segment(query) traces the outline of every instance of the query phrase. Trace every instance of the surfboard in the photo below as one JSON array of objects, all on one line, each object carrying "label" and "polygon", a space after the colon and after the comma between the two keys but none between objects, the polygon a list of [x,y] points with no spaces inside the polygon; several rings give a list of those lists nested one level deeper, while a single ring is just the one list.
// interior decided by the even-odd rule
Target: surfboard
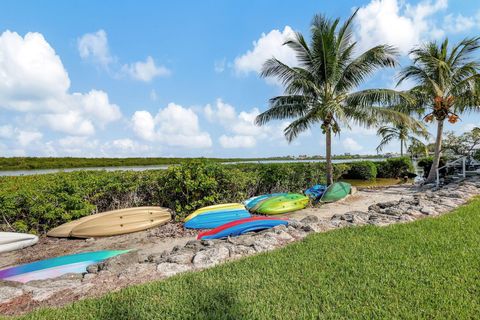
[{"label": "surfboard", "polygon": [[62,256],[50,259],[38,261],[0,270],[0,280],[15,281],[25,283],[29,281],[53,278],[69,273],[84,273],[89,265],[97,263],[109,258],[128,252],[129,250],[106,250],[102,251],[88,252]]},{"label": "surfboard", "polygon": [[11,232],[0,232],[0,253],[7,252],[24,248],[36,244],[39,240],[38,236],[31,234]]}]

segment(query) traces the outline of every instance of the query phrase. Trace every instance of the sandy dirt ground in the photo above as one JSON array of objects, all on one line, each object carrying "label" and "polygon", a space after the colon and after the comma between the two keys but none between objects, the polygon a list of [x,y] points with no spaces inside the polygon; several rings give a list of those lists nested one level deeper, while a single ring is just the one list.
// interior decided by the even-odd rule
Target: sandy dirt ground
[{"label": "sandy dirt ground", "polygon": [[[147,257],[150,253],[164,250],[169,251],[177,245],[183,246],[187,242],[194,239],[199,231],[184,229],[182,223],[169,223],[169,224],[145,231],[125,235],[93,239],[62,239],[42,237],[37,245],[20,250],[0,254],[0,269],[18,264],[32,262],[57,256],[90,251],[124,249],[138,249],[141,256]],[[372,190],[366,189],[361,190],[341,201],[300,210],[283,216],[299,220],[307,216],[312,215],[327,219],[336,214],[341,214],[351,211],[366,211],[370,205],[380,202],[398,200],[402,197],[411,194],[415,191],[414,187],[402,185]]]}]

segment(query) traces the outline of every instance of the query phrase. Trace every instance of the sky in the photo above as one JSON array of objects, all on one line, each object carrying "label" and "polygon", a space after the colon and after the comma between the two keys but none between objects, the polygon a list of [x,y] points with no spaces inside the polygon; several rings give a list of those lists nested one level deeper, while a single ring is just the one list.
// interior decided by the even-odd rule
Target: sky
[{"label": "sky", "polygon": [[[264,0],[260,1],[207,0],[199,1],[73,1],[16,1],[3,0],[0,12],[0,156],[161,157],[261,157],[295,155],[325,155],[325,144],[320,125],[311,128],[289,144],[282,133],[289,121],[276,121],[260,128],[254,125],[255,116],[267,109],[269,98],[282,94],[282,86],[274,79],[265,79],[258,76],[263,62],[273,56],[290,65],[295,65],[296,58],[290,49],[282,45],[295,31],[302,32],[308,39],[310,22],[314,14],[321,13],[333,18],[345,19],[358,7],[353,36],[363,50],[378,44],[392,44],[399,48],[401,66],[409,65],[408,51],[423,42],[448,37],[452,43],[467,37],[480,35],[480,3],[476,0],[440,0],[404,1],[400,0],[336,1],[317,0],[287,1]],[[374,154],[379,141],[375,129],[351,126],[334,138],[333,153]],[[363,87],[395,87],[395,75],[400,69],[378,71]],[[446,129],[461,133],[480,124],[480,113],[461,116],[461,121],[454,126],[446,125]],[[383,152],[399,152],[399,143],[391,143]],[[406,83],[399,89],[407,89],[411,83]]]}]

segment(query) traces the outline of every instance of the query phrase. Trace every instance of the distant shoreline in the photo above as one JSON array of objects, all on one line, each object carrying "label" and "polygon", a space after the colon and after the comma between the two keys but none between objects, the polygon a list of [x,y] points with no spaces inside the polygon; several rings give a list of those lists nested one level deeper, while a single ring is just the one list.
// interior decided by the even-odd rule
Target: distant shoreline
[{"label": "distant shoreline", "polygon": [[[29,171],[54,169],[58,171],[61,169],[74,169],[79,170],[84,169],[99,170],[104,168],[127,167],[138,167],[157,166],[162,167],[177,164],[185,161],[198,160],[206,160],[224,163],[255,162],[264,162],[277,161],[281,162],[314,161],[325,161],[325,158],[320,156],[296,157],[284,156],[286,157],[243,158],[159,158],[87,158],[65,157],[0,157],[0,173],[10,171]],[[333,160],[342,160],[383,159],[387,157],[383,155],[338,155],[333,157]]]}]

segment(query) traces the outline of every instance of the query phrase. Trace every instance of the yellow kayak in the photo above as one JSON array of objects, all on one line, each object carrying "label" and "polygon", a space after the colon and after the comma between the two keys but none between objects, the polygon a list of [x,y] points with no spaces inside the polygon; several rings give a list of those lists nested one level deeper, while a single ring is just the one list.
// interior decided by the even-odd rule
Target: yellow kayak
[{"label": "yellow kayak", "polygon": [[184,219],[184,223],[195,217],[204,213],[220,210],[232,210],[245,209],[245,205],[238,203],[229,203],[225,204],[222,204],[209,206],[201,208],[195,211],[188,216]]}]

